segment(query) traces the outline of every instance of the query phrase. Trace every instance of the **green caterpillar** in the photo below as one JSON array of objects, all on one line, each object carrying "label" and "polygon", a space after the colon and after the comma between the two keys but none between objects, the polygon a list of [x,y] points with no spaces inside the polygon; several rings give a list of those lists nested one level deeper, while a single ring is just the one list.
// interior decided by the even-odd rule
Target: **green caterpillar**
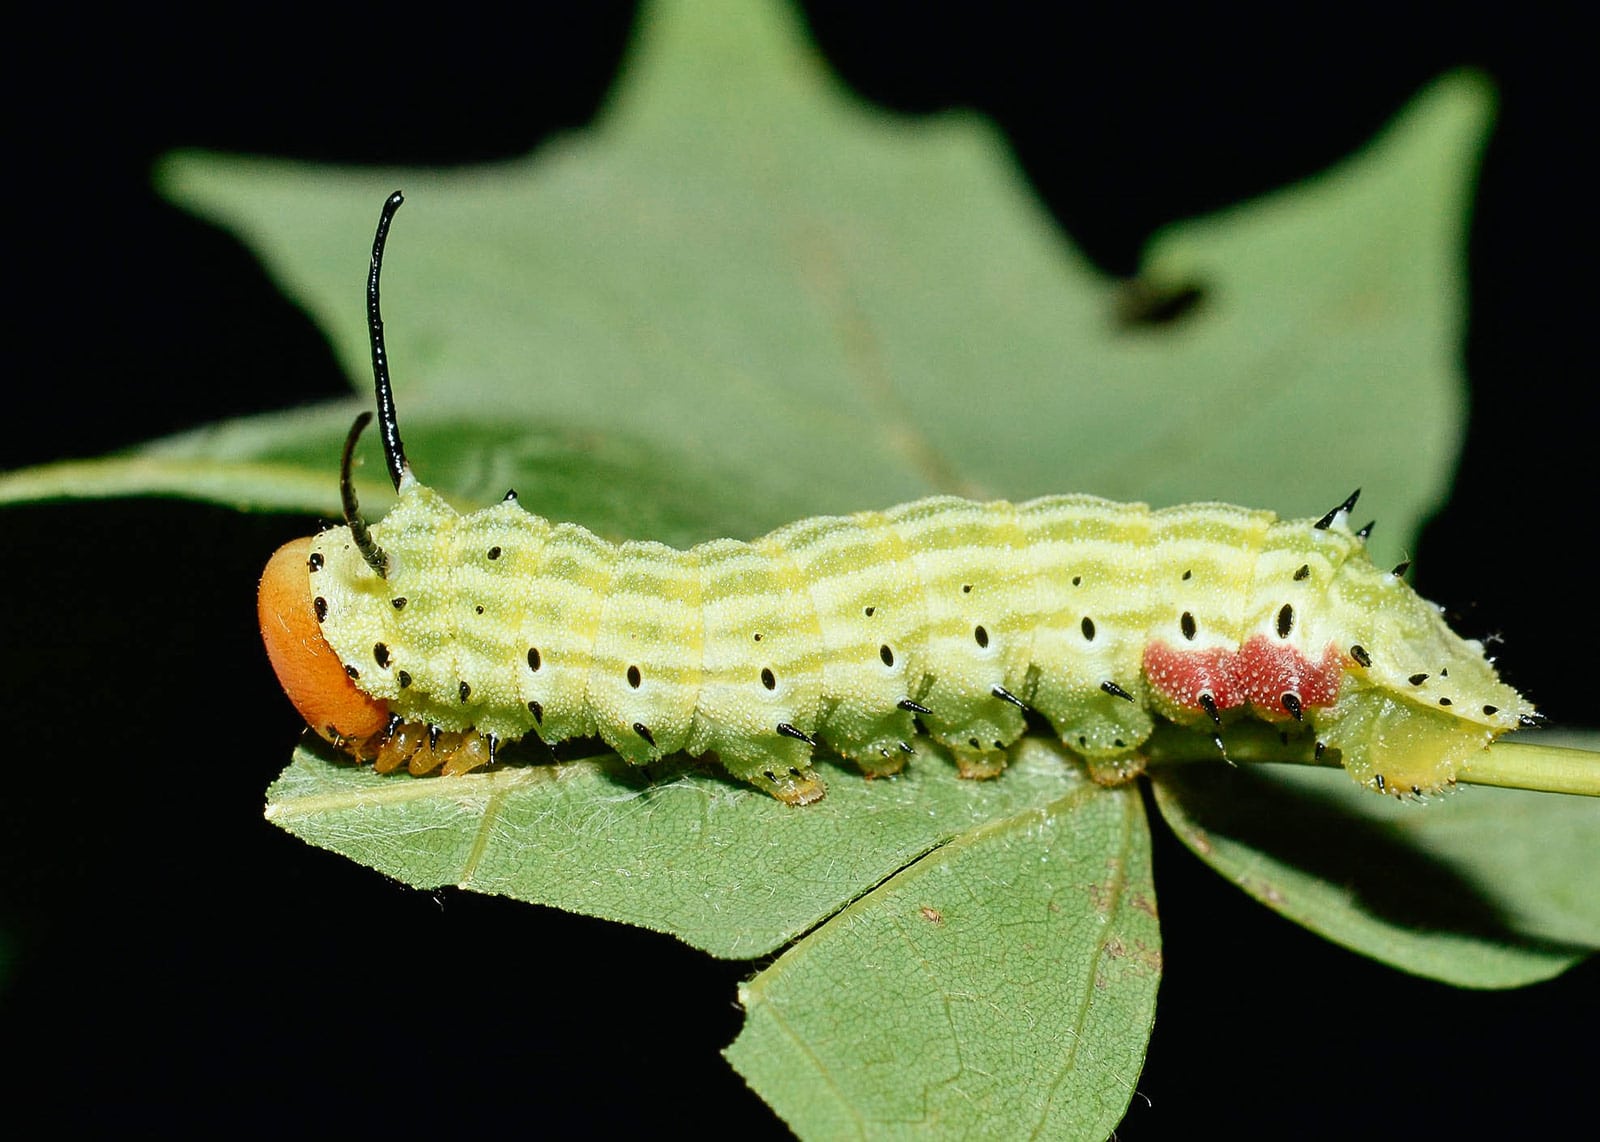
[{"label": "green caterpillar", "polygon": [[1158,718],[1198,729],[1217,743],[1229,722],[1246,715],[1313,734],[1318,754],[1332,748],[1355,779],[1385,793],[1422,795],[1450,784],[1462,762],[1534,715],[1532,705],[1499,679],[1479,643],[1462,639],[1393,571],[1376,568],[1347,518],[1355,495],[1318,520],[1281,520],[1269,512],[1211,503],[1157,510],[1084,496],[1053,496],[1018,504],[933,497],[879,512],[802,520],[751,542],[718,540],[683,551],[648,542],[609,543],[578,526],[530,515],[515,499],[462,516],[413,476],[401,445],[383,342],[378,288],[384,240],[401,195],[384,203],[367,287],[377,404],[397,506],[370,530],[360,515],[350,480],[351,452],[371,413],[359,417],[346,442],[341,479],[347,525],[280,548],[261,580],[261,630],[280,681],[313,730],[381,769],[461,773],[493,761],[499,745],[533,734],[550,743],[596,736],[634,765],[675,753],[715,754],[729,773],[793,805],[818,800],[825,790],[811,763],[818,747],[855,761],[871,777],[898,772],[924,734],[946,747],[966,777],[997,775],[1032,713],[1091,763],[1134,768]]}]

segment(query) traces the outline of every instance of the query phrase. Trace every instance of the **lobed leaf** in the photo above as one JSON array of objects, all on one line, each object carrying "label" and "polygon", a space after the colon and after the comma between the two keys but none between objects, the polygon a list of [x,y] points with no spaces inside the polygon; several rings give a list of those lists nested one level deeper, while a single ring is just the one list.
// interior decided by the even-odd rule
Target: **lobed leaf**
[{"label": "lobed leaf", "polygon": [[[337,446],[369,387],[361,289],[378,202],[398,184],[410,198],[391,240],[384,295],[403,426],[418,474],[469,507],[517,487],[525,504],[611,535],[686,543],[721,535],[752,536],[801,515],[881,506],[936,490],[1016,498],[1072,490],[1160,504],[1212,497],[1311,516],[1363,484],[1396,550],[1444,496],[1461,431],[1462,250],[1470,174],[1486,132],[1492,96],[1479,76],[1449,75],[1420,96],[1372,146],[1317,179],[1157,236],[1140,290],[1196,290],[1198,305],[1166,325],[1130,319],[1127,285],[1104,278],[1056,231],[993,127],[971,113],[907,120],[862,107],[825,72],[789,9],[771,4],[662,2],[647,7],[628,68],[595,126],[515,162],[466,170],[354,170],[193,153],[170,157],[157,174],[169,196],[238,234],[331,335],[359,398],[162,440],[126,456],[0,475],[0,501],[155,492],[261,509],[337,512]],[[416,886],[459,884],[668,931],[717,955],[750,957],[789,948],[743,992],[751,1020],[729,1057],[798,1131],[810,1134],[944,1132],[1098,1137],[1115,1125],[1139,1068],[1159,963],[1145,826],[1135,796],[1086,784],[1052,744],[1027,740],[1000,781],[965,784],[928,751],[904,778],[871,783],[837,770],[824,803],[796,812],[690,766],[641,776],[606,758],[443,779],[380,778],[302,750],[269,793],[268,817],[298,835]],[[1214,772],[1162,773],[1157,798],[1169,820],[1208,859],[1298,921],[1398,966],[1476,986],[1504,986],[1553,974],[1593,941],[1593,910],[1574,899],[1588,825],[1496,792],[1406,822],[1338,776]],[[375,463],[362,497],[375,514],[386,502]],[[1570,836],[1540,856],[1554,828]]]}]

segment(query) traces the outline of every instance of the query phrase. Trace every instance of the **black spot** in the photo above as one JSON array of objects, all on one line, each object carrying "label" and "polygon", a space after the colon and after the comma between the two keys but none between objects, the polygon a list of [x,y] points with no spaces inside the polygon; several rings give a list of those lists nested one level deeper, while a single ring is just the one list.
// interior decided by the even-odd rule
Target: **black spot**
[{"label": "black spot", "polygon": [[924,714],[931,715],[934,711],[909,698],[904,698],[897,702],[897,708],[916,714]]},{"label": "black spot", "polygon": [[1353,644],[1350,648],[1350,656],[1360,665],[1365,668],[1370,668],[1372,664],[1371,659],[1367,651],[1360,644]]},{"label": "black spot", "polygon": [[313,607],[316,618],[319,623],[325,621],[328,611],[328,605],[325,598],[318,596],[313,600]]},{"label": "black spot", "polygon": [[1105,692],[1110,695],[1130,702],[1134,702],[1133,696],[1114,682],[1109,680],[1101,683],[1100,688]]},{"label": "black spot", "polygon": [[774,675],[770,668],[762,668],[760,675],[761,681],[765,688],[769,690],[775,690],[776,680]]},{"label": "black spot", "polygon": [[970,593],[973,589],[971,584],[964,584],[962,587],[962,593]]},{"label": "black spot", "polygon": [[537,648],[529,647],[527,654],[527,660],[530,670],[536,672],[540,669],[542,661],[541,656]]},{"label": "black spot", "polygon": [[1083,636],[1086,640],[1091,641],[1095,638],[1096,632],[1096,628],[1094,623],[1090,617],[1086,616],[1081,620],[1080,627]]},{"label": "black spot", "polygon": [[1192,613],[1185,611],[1180,617],[1180,628],[1183,635],[1187,640],[1194,640],[1197,632],[1196,622]]},{"label": "black spot", "polygon": [[1416,686],[1420,685],[1429,678],[1429,674],[1425,673],[1416,673],[1409,676],[1408,681],[1411,685]]},{"label": "black spot", "polygon": [[764,770],[763,775],[770,781],[776,781],[776,774],[771,770]]},{"label": "black spot", "polygon": [[475,613],[480,615],[484,613],[484,607],[480,604],[475,606]]},{"label": "black spot", "polygon": [[460,681],[458,690],[460,701],[464,703],[468,700],[471,693],[470,685],[464,681]]},{"label": "black spot", "polygon": [[1215,725],[1221,725],[1220,711],[1214,695],[1208,691],[1200,693],[1197,700],[1201,706],[1206,712]]},{"label": "black spot", "polygon": [[1373,779],[1375,786],[1380,793],[1385,792],[1386,788],[1386,780],[1382,774],[1376,774]]},{"label": "black spot", "polygon": [[1281,705],[1298,721],[1303,719],[1303,707],[1300,697],[1293,693],[1284,693],[1281,697]]},{"label": "black spot", "polygon": [[1294,619],[1293,607],[1289,604],[1285,604],[1278,613],[1276,623],[1277,634],[1281,638],[1287,638],[1292,630]]},{"label": "black spot", "polygon": [[1119,748],[1125,748],[1125,742],[1119,738],[1114,738],[1113,743],[1114,747]]},{"label": "black spot", "polygon": [[974,628],[974,637],[977,644],[980,648],[986,648],[989,643],[989,636],[984,626],[979,625]]},{"label": "black spot", "polygon": [[797,778],[801,776],[800,771],[795,767],[791,766],[788,771],[790,775]]},{"label": "black spot", "polygon": [[631,729],[650,745],[654,747],[656,743],[650,730],[647,726],[642,723],[634,723]]},{"label": "black spot", "polygon": [[639,688],[642,682],[642,677],[639,668],[635,665],[629,665],[627,672],[627,680],[630,686],[635,689]]},{"label": "black spot", "polygon": [[1448,707],[1453,704],[1451,698],[1441,696],[1438,700],[1439,705]]},{"label": "black spot", "polygon": [[1189,581],[1192,577],[1192,571],[1186,569],[1182,574],[1181,579],[1184,581]]},{"label": "black spot", "polygon": [[758,632],[753,634],[753,640],[757,642],[761,642],[763,637],[761,633]]},{"label": "black spot", "polygon": [[399,670],[397,677],[400,688],[408,687],[413,680],[407,671]]},{"label": "black spot", "polygon": [[1493,705],[1484,705],[1481,710],[1485,716],[1494,716],[1498,711],[1498,707]]},{"label": "black spot", "polygon": [[516,490],[513,488],[509,488],[505,494],[502,502],[509,502],[517,500],[518,496]]},{"label": "black spot", "polygon": [[499,545],[489,548],[486,554],[487,559],[492,560],[498,560],[502,553],[502,549]]},{"label": "black spot", "polygon": [[864,609],[864,615],[867,617],[872,617],[875,612],[875,606],[866,606]]},{"label": "black spot", "polygon": [[886,667],[892,667],[894,663],[894,656],[890,647],[886,644],[880,646],[880,657]]},{"label": "black spot", "polygon": [[531,700],[527,702],[527,707],[534,716],[536,723],[542,724],[542,715],[543,713],[542,704],[536,700]]},{"label": "black spot", "polygon": [[969,745],[975,749],[981,749],[980,740],[974,737],[969,739]]},{"label": "black spot", "polygon": [[1302,581],[1309,577],[1310,569],[1308,564],[1302,564],[1293,574],[1294,581]]},{"label": "black spot", "polygon": [[1449,677],[1448,667],[1441,669],[1440,674],[1440,678]]},{"label": "black spot", "polygon": [[308,560],[308,568],[310,572],[314,573],[320,570],[324,564],[324,556],[319,552],[312,552]]},{"label": "black spot", "polygon": [[373,652],[374,658],[377,664],[381,668],[387,668],[390,661],[390,651],[383,642],[379,642],[374,645]]},{"label": "black spot", "polygon": [[1314,759],[1319,762],[1322,762],[1326,749],[1326,744],[1320,740],[1315,742],[1314,751]]},{"label": "black spot", "polygon": [[1085,748],[1088,746],[1086,735],[1079,735],[1078,740],[1080,747]]},{"label": "black spot", "polygon": [[1393,568],[1391,574],[1398,578],[1404,576],[1411,565],[1410,561],[1402,561]]},{"label": "black spot", "polygon": [[1071,581],[1071,584],[1075,587],[1080,586],[1082,582],[1082,576],[1074,576]]},{"label": "black spot", "polygon": [[347,675],[352,679],[359,679],[360,676],[357,668],[351,665],[346,665],[344,669]]},{"label": "black spot", "polygon": [[391,600],[391,602],[394,609],[398,611],[404,608],[408,601],[406,597],[397,597]]}]

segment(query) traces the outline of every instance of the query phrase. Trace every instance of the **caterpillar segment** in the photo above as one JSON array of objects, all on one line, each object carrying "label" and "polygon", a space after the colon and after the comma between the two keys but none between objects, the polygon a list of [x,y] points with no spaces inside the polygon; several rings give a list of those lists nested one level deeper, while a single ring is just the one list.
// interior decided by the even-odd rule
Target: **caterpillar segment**
[{"label": "caterpillar segment", "polygon": [[932,497],[879,512],[801,520],[753,541],[717,540],[682,551],[651,542],[616,543],[524,510],[516,498],[462,515],[414,477],[400,444],[377,300],[382,247],[399,194],[386,201],[367,282],[375,387],[397,506],[368,528],[348,475],[361,417],[347,439],[341,478],[347,524],[285,546],[270,561],[259,592],[263,636],[279,679],[311,729],[378,769],[458,774],[492,763],[502,742],[597,738],[635,766],[673,754],[714,755],[731,775],[796,806],[818,800],[825,790],[811,762],[818,749],[855,761],[869,778],[897,773],[924,736],[940,743],[968,778],[1000,774],[1010,745],[1042,719],[1101,781],[1127,780],[1158,721],[1189,727],[1225,755],[1229,726],[1250,717],[1311,737],[1319,757],[1333,750],[1354,779],[1382,793],[1420,795],[1449,786],[1464,760],[1534,716],[1531,704],[1498,679],[1480,644],[1459,638],[1395,571],[1377,569],[1347,518],[1355,495],[1319,519],[1279,520],[1273,513],[1211,502],[1157,510],[1075,494],[1016,503]]}]

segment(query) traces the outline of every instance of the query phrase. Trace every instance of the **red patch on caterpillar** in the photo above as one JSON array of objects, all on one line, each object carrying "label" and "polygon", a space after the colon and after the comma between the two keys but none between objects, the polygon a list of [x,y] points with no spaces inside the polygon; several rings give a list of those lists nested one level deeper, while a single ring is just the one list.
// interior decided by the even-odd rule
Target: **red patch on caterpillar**
[{"label": "red patch on caterpillar", "polygon": [[1221,647],[1183,650],[1157,640],[1147,645],[1143,658],[1144,673],[1150,685],[1177,708],[1197,714],[1210,713],[1202,697],[1209,696],[1217,711],[1250,704],[1269,717],[1294,716],[1294,710],[1283,699],[1288,694],[1301,710],[1330,706],[1337,699],[1344,662],[1336,646],[1330,642],[1318,659],[1311,659],[1292,646],[1259,634],[1248,639],[1237,651]]},{"label": "red patch on caterpillar", "polygon": [[1336,700],[1342,679],[1343,659],[1336,646],[1331,642],[1325,647],[1319,660],[1312,661],[1291,645],[1273,640],[1265,635],[1256,635],[1245,642],[1238,655],[1236,667],[1241,686],[1247,699],[1261,710],[1282,711],[1284,707],[1282,699],[1285,694],[1295,695],[1304,709],[1330,706]]},{"label": "red patch on caterpillar", "polygon": [[1206,712],[1200,696],[1209,694],[1218,709],[1233,709],[1247,702],[1237,676],[1238,652],[1222,647],[1186,650],[1178,649],[1157,640],[1146,647],[1143,663],[1145,675],[1151,686],[1179,708],[1197,713]]}]

